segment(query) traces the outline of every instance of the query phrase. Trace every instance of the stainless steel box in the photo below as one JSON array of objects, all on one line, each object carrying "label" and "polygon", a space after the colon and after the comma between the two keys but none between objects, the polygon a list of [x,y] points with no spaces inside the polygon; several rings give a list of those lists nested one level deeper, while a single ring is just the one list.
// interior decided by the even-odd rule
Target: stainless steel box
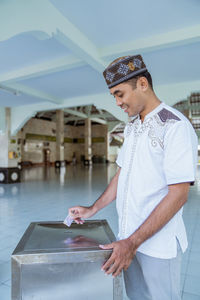
[{"label": "stainless steel box", "polygon": [[99,244],[107,244],[113,242],[115,238],[106,220],[96,220],[94,221],[86,221],[83,225],[79,225],[72,223],[70,229],[61,222],[43,222],[31,223],[14,251],[12,255],[12,300],[95,300],[101,299],[106,300],[122,300],[122,280],[121,275],[115,278],[111,276],[106,276],[101,270],[102,264],[108,259],[111,254],[112,250],[103,250],[99,248]]}]

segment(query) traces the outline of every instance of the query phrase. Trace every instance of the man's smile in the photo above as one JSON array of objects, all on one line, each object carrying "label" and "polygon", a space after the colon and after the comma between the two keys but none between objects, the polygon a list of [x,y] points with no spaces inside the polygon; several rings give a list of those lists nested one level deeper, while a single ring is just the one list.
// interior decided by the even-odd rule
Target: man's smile
[{"label": "man's smile", "polygon": [[129,107],[126,105],[122,105],[121,108],[122,110],[123,108],[124,112],[128,112],[127,111]]}]

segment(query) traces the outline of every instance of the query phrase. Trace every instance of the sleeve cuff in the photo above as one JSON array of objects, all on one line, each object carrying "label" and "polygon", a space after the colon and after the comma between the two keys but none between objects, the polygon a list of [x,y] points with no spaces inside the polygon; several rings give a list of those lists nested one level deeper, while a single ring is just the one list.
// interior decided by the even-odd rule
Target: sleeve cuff
[{"label": "sleeve cuff", "polygon": [[168,179],[167,181],[167,185],[169,185],[183,183],[189,182],[191,185],[194,185],[195,179],[193,178],[177,178],[175,179]]}]

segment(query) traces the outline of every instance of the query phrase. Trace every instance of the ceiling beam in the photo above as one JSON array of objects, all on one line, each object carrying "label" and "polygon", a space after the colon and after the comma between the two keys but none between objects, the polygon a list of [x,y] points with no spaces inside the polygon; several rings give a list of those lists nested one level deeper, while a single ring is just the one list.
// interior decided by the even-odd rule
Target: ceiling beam
[{"label": "ceiling beam", "polygon": [[77,121],[85,120],[83,118],[76,116],[72,116],[68,117],[64,117],[64,121],[66,122]]},{"label": "ceiling beam", "polygon": [[38,113],[37,114],[37,115],[39,118],[43,116],[45,113],[46,112],[40,112]]},{"label": "ceiling beam", "polygon": [[107,121],[104,120],[99,118],[92,118],[90,117],[89,119],[94,122],[99,123],[105,125],[107,124]]},{"label": "ceiling beam", "polygon": [[166,48],[177,47],[175,46],[185,45],[196,42],[200,41],[200,24],[193,26],[174,30],[160,34],[153,35],[148,37],[137,39],[126,43],[122,43],[109,46],[99,49],[100,54],[102,58],[111,57],[115,57],[128,54],[135,53],[145,53]]},{"label": "ceiling beam", "polygon": [[116,134],[112,134],[112,137],[116,139],[118,141],[122,143],[123,142],[123,138]]},{"label": "ceiling beam", "polygon": [[67,109],[69,108],[65,109],[64,108],[64,112],[66,112],[72,115],[74,115],[80,117],[84,119],[88,118],[88,116],[87,115],[83,113],[78,111],[79,110]]},{"label": "ceiling beam", "polygon": [[37,98],[50,102],[54,103],[55,104],[61,104],[62,102],[63,101],[59,99],[48,94],[37,90],[17,83],[13,83],[11,84],[6,84],[2,85],[1,83],[1,87],[4,87],[5,89],[16,90],[18,93],[23,94]]},{"label": "ceiling beam", "polygon": [[68,49],[70,49],[77,56],[88,64],[93,68],[99,72],[101,72],[105,69],[106,65],[106,63],[99,57],[98,50],[88,39],[88,38],[81,33],[73,24],[66,20],[67,26],[62,27],[62,30],[58,29],[57,30],[56,34],[53,34],[54,38],[55,38],[63,45]]},{"label": "ceiling beam", "polygon": [[68,56],[40,63],[29,66],[23,67],[23,68],[1,74],[0,75],[0,82],[5,83],[11,83],[16,81],[29,79],[54,73],[70,69],[73,69],[85,65],[85,62],[84,62],[72,55],[68,55]]},{"label": "ceiling beam", "polygon": [[[87,118],[75,117],[77,116],[72,117],[72,116],[70,117],[65,117],[64,120],[66,122],[77,121],[81,121],[82,119],[82,121],[86,119]],[[98,118],[88,118],[92,121],[100,124],[106,125],[107,123],[106,121]]]},{"label": "ceiling beam", "polygon": [[[74,115],[79,117],[83,119],[84,119],[88,118],[88,115],[83,113],[76,110],[70,109],[64,109],[64,112],[66,112],[72,115]],[[107,122],[106,121],[99,118],[91,117],[90,115],[89,119],[92,121],[102,124],[107,124]]]},{"label": "ceiling beam", "polygon": [[108,132],[111,132],[115,130],[119,125],[120,124],[122,123],[119,121],[112,121],[108,123]]},{"label": "ceiling beam", "polygon": [[103,118],[104,119],[113,117],[110,113],[106,112],[105,113],[103,112],[100,114],[92,114],[91,113],[90,118]]},{"label": "ceiling beam", "polygon": [[0,84],[0,89],[4,91],[8,92],[13,95],[18,96],[21,94],[20,91],[10,87]]},{"label": "ceiling beam", "polygon": [[57,27],[56,25],[57,30],[52,34],[55,39],[56,39],[69,50],[70,49],[75,55],[88,64],[93,68],[99,72],[102,72],[105,68],[106,66],[105,62],[101,59],[99,53],[99,49],[76,27],[65,17],[65,18],[56,23]]}]

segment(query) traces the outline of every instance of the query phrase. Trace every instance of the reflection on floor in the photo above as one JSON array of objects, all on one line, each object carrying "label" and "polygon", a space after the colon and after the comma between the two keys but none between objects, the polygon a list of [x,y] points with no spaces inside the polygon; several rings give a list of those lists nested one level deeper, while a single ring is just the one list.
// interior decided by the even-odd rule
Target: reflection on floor
[{"label": "reflection on floor", "polygon": [[[103,191],[116,171],[116,167],[113,163],[109,165],[95,165],[89,168],[82,166],[67,166],[66,170],[62,169],[60,172],[52,167],[44,168],[40,167],[22,170],[22,183],[6,185],[0,184],[0,289],[0,300],[10,300],[11,279],[10,262],[10,256],[14,249],[30,222],[39,221],[53,221],[62,220],[66,217],[68,208],[76,204],[87,205],[92,204]],[[181,277],[182,277],[182,300],[195,300],[200,299],[200,200],[200,167],[197,176],[197,184],[191,188],[188,202],[186,203],[184,211],[184,218],[188,235],[189,244],[189,248],[183,256]],[[116,236],[117,234],[117,216],[114,202],[104,209],[95,216],[96,219],[107,219]]]}]

